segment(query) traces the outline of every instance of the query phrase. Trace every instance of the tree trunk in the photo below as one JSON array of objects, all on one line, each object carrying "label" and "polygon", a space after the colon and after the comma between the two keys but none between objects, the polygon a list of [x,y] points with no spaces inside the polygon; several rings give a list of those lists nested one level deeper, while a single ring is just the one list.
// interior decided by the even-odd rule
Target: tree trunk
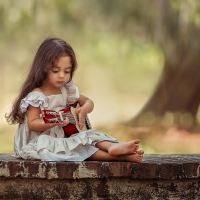
[{"label": "tree trunk", "polygon": [[[147,103],[136,117],[131,120],[129,124],[133,126],[137,125],[140,126],[152,125],[160,124],[165,119],[166,113],[171,113],[172,118],[176,118],[172,123],[184,126],[183,121],[192,121],[189,125],[187,124],[186,128],[190,128],[195,125],[195,121],[198,110],[200,99],[200,37],[199,39],[200,32],[199,28],[189,17],[192,12],[182,1],[181,8],[175,18],[174,12],[169,1],[161,0],[156,0],[157,16],[155,35],[155,42],[161,46],[164,52],[165,60],[164,68],[157,87],[154,93]],[[183,120],[183,116],[190,116],[188,117]]]},{"label": "tree trunk", "polygon": [[191,54],[184,58],[179,67],[170,65],[171,62],[166,59],[163,71],[158,85],[154,93],[150,99],[141,111],[136,117],[131,120],[130,124],[135,126],[136,125],[144,126],[146,122],[142,123],[142,119],[146,113],[151,113],[153,114],[148,116],[152,117],[153,116],[162,118],[167,113],[165,112],[178,113],[181,115],[187,113],[195,119],[198,110],[200,99],[200,58],[198,55],[200,52],[196,52],[195,55]]}]

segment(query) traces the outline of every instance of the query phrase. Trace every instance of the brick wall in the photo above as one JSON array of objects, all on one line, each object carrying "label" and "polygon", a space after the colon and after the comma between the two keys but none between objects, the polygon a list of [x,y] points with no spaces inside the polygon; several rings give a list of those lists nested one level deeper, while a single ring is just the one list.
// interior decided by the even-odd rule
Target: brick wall
[{"label": "brick wall", "polygon": [[45,162],[17,159],[9,155],[0,154],[0,199],[82,199],[116,199],[138,199],[146,200],[153,199],[185,199],[189,200],[200,199],[200,155],[145,155],[142,164],[127,162],[99,162],[95,161],[73,162]]}]

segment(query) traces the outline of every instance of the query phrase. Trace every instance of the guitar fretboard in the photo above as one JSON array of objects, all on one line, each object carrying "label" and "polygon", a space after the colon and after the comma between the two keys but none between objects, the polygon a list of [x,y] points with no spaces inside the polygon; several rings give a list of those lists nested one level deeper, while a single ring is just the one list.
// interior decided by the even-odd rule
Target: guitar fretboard
[{"label": "guitar fretboard", "polygon": [[[79,117],[80,116],[71,114],[67,113],[68,114],[63,113],[65,114],[61,114],[63,118],[64,118],[68,117],[69,121],[69,123],[76,125],[76,120],[75,119],[76,117],[77,121],[79,121]],[[88,120],[86,118],[85,121],[85,125],[89,128],[91,128],[91,126]]]}]

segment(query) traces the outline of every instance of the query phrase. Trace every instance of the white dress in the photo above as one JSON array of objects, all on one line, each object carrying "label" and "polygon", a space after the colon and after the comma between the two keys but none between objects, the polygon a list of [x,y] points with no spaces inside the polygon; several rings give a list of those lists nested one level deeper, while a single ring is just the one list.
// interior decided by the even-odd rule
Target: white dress
[{"label": "white dress", "polygon": [[58,111],[66,107],[67,104],[72,104],[76,102],[79,97],[79,92],[77,87],[71,81],[61,88],[62,94],[46,96],[41,92],[37,91],[30,92],[24,99],[22,99],[20,107],[21,111],[25,113],[25,119],[23,123],[19,125],[15,135],[14,142],[14,149],[16,157],[20,157],[24,159],[39,159],[43,161],[82,161],[88,158],[99,149],[94,145],[97,143],[104,140],[112,142],[118,142],[117,140],[108,134],[102,133],[92,129],[78,133],[74,134],[67,138],[64,138],[64,132],[62,127],[56,126],[45,131],[41,132],[30,131],[28,127],[27,120],[27,109],[29,105],[36,107],[40,107],[41,110],[46,109]]}]

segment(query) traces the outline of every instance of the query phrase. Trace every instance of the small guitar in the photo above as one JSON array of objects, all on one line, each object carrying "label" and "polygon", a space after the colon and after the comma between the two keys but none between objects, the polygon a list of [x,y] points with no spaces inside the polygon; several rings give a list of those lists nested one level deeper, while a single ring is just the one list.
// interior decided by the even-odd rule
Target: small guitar
[{"label": "small guitar", "polygon": [[44,123],[61,123],[66,117],[69,119],[69,123],[67,126],[63,127],[66,137],[68,137],[73,134],[76,133],[87,130],[92,129],[90,122],[88,117],[86,117],[85,122],[83,129],[80,130],[79,125],[79,117],[77,113],[77,109],[80,107],[78,103],[75,103],[63,109],[58,112],[57,112],[53,110],[42,110],[41,116],[42,116]]}]

